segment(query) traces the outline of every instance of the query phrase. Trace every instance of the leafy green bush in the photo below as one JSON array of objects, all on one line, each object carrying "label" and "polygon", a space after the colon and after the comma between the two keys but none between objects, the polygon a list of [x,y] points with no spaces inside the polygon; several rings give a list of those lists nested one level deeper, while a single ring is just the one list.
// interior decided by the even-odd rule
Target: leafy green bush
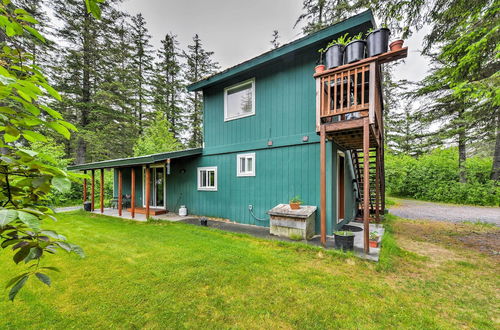
[{"label": "leafy green bush", "polygon": [[387,192],[392,195],[402,197],[408,197],[425,200],[478,205],[500,205],[500,186],[489,178],[493,159],[485,157],[470,157],[465,164],[467,179],[467,183],[459,183],[458,152],[457,148],[448,148],[446,149],[437,149],[428,154],[415,158],[405,155],[398,155],[386,154],[386,178]]}]

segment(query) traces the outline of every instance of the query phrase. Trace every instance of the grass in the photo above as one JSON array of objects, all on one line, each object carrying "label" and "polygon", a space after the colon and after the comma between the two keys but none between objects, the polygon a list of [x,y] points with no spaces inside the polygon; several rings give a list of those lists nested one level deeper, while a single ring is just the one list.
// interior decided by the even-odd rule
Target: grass
[{"label": "grass", "polygon": [[[468,229],[478,231],[478,226],[463,224],[458,234],[452,235],[453,227],[434,227],[432,223],[407,221],[391,216],[387,217],[387,234],[384,238],[380,264],[361,260],[349,254],[326,251],[299,243],[273,242],[180,223],[138,223],[104,216],[73,212],[60,215],[60,221],[46,226],[68,235],[69,240],[84,247],[87,257],[83,259],[62,253],[43,262],[58,267],[63,271],[54,275],[51,289],[30,280],[13,303],[7,301],[5,289],[0,297],[0,324],[2,329],[32,328],[64,329],[69,328],[284,328],[456,328],[460,327],[489,328],[498,327],[499,294],[498,259],[464,247],[454,241]],[[0,282],[4,282],[22,270],[22,266],[14,266],[10,260],[12,251],[7,250],[0,254]],[[498,233],[496,228],[479,227],[483,233]]]}]

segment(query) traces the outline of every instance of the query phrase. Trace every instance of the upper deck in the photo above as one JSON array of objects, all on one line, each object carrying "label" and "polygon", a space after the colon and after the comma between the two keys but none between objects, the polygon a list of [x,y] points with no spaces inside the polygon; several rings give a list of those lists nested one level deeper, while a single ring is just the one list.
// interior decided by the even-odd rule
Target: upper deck
[{"label": "upper deck", "polygon": [[407,47],[402,49],[385,53],[318,73],[314,75],[316,82],[316,131],[319,132],[323,124],[327,134],[340,145],[348,149],[357,149],[362,147],[362,130],[364,119],[367,118],[371,127],[370,139],[375,143],[380,143],[380,134],[383,129],[383,106],[380,65],[388,62],[407,57]]}]

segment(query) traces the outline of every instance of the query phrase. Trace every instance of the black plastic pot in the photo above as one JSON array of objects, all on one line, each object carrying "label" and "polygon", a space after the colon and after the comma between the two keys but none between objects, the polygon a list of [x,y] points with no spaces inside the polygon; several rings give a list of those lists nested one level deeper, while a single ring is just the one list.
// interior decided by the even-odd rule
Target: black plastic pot
[{"label": "black plastic pot", "polygon": [[334,234],[334,238],[335,248],[340,249],[344,251],[351,251],[353,250],[354,240],[354,235],[347,236]]},{"label": "black plastic pot", "polygon": [[355,62],[365,58],[365,48],[366,42],[363,40],[354,40],[346,45],[344,55],[344,59],[346,64]]},{"label": "black plastic pot", "polygon": [[366,46],[368,58],[369,57],[377,55],[384,53],[388,51],[388,45],[390,33],[390,30],[386,28],[381,28],[371,32],[366,39]]},{"label": "black plastic pot", "polygon": [[325,54],[326,68],[329,69],[334,68],[343,64],[344,46],[340,45],[334,45],[329,48],[328,49]]},{"label": "black plastic pot", "polygon": [[91,202],[89,201],[87,201],[83,203],[84,209],[85,211],[90,212],[91,210]]}]

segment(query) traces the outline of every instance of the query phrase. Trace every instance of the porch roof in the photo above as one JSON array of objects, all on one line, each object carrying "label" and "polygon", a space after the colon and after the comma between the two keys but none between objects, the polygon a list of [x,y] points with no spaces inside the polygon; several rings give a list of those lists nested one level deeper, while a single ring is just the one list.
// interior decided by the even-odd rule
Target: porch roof
[{"label": "porch roof", "polygon": [[136,157],[124,158],[103,161],[69,166],[68,169],[71,170],[86,170],[106,168],[125,167],[139,165],[151,164],[163,161],[170,159],[194,156],[202,154],[203,148],[194,148],[192,149],[184,149],[186,150],[167,152],[154,154]]}]

